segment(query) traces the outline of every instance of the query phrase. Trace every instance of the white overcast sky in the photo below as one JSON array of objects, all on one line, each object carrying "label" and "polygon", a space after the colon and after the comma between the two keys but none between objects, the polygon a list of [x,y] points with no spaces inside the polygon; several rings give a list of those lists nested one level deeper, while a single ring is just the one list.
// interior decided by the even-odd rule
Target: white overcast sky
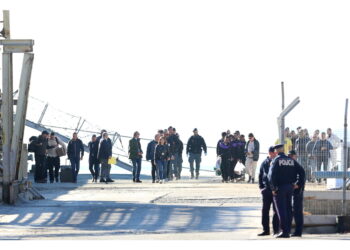
[{"label": "white overcast sky", "polygon": [[[349,1],[248,1],[180,1],[135,1],[131,0],[123,1],[35,1],[1,0],[1,8],[10,10],[12,38],[29,38],[35,40],[35,58],[32,78],[31,95],[69,112],[82,116],[99,125],[129,135],[138,129],[143,137],[152,137],[157,129],[174,125],[186,141],[194,127],[198,128],[209,144],[214,145],[223,129],[239,130],[244,133],[254,132],[265,148],[274,142],[277,136],[277,126],[276,119],[281,109],[280,82],[284,81],[286,85],[286,100],[287,104],[299,95],[301,103],[287,118],[287,126],[294,128],[300,126],[324,130],[328,127],[342,128],[345,100],[350,94],[350,28]],[[17,55],[15,72],[17,81],[21,57]]]}]

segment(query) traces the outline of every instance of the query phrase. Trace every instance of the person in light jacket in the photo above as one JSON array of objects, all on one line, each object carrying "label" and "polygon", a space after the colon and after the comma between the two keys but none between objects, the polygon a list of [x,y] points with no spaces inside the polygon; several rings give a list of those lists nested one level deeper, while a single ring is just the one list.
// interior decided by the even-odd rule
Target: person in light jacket
[{"label": "person in light jacket", "polygon": [[56,149],[60,146],[61,146],[65,152],[67,151],[66,146],[58,137],[56,137],[54,132],[52,132],[49,139],[48,140],[47,161],[47,165],[49,172],[49,177],[50,183],[53,183],[54,181],[59,182],[59,178],[58,178],[60,166],[60,158],[57,153]]}]

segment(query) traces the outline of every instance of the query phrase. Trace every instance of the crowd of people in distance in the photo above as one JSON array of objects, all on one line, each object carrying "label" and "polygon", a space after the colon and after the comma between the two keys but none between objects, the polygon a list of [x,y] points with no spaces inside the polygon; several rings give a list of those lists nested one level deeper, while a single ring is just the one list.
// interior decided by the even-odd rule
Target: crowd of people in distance
[{"label": "crowd of people in distance", "polygon": [[[341,146],[342,140],[335,134],[333,132],[331,128],[327,128],[327,132],[320,133],[320,130],[316,129],[310,137],[310,135],[307,129],[303,129],[299,126],[296,133],[293,129],[290,133],[290,128],[286,128],[284,132],[285,138],[284,150],[286,154],[290,151],[294,150],[297,156],[297,160],[304,168],[306,172],[306,180],[309,182],[314,182],[316,181],[320,183],[321,179],[315,180],[313,173],[317,171],[339,170],[337,159],[337,149]],[[276,140],[276,144],[278,144],[280,140]]]}]

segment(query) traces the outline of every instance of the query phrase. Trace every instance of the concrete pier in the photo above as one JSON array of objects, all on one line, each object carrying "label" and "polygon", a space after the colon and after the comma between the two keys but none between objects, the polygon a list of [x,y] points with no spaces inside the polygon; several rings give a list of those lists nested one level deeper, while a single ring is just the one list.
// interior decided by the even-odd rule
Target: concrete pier
[{"label": "concrete pier", "polygon": [[[227,183],[221,183],[220,178],[207,176],[196,181],[185,177],[179,181],[174,181],[163,184],[153,184],[148,176],[143,176],[143,183],[132,183],[129,175],[120,174],[111,176],[117,181],[112,184],[91,183],[89,175],[80,175],[78,183],[34,184],[47,199],[27,202],[18,202],[16,206],[0,205],[0,239],[126,239],[197,240],[236,240],[259,239],[256,235],[261,232],[261,199],[257,184]],[[304,239],[327,239],[348,238],[350,235],[339,235],[333,234],[325,235],[305,234]],[[263,239],[274,239],[270,236]]]}]

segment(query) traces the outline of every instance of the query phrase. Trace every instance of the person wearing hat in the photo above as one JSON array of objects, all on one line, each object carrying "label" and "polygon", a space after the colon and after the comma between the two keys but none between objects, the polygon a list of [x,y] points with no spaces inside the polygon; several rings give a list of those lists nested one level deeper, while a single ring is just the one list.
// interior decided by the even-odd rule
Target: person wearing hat
[{"label": "person wearing hat", "polygon": [[263,203],[262,212],[262,220],[263,232],[257,235],[260,236],[265,236],[270,235],[270,223],[269,221],[271,204],[273,208],[273,218],[272,222],[273,228],[273,234],[275,235],[279,233],[279,223],[278,216],[276,210],[275,204],[273,202],[273,197],[268,178],[268,174],[271,164],[271,163],[276,156],[275,150],[272,145],[269,149],[269,155],[261,165],[259,175],[259,187],[261,191]]},{"label": "person wearing hat", "polygon": [[249,176],[248,184],[249,183],[252,181],[253,184],[254,182],[257,165],[257,163],[259,159],[259,146],[260,148],[259,141],[254,137],[253,133],[249,133],[248,137],[249,139],[247,143],[246,142],[245,151],[247,156],[246,161],[246,169]]},{"label": "person wearing hat", "polygon": [[206,156],[207,154],[207,147],[204,138],[199,135],[198,133],[198,129],[196,127],[193,131],[194,135],[189,138],[186,149],[186,153],[188,156],[189,161],[190,165],[191,179],[195,178],[194,177],[194,160],[196,163],[196,179],[198,179],[199,174],[200,166],[202,151],[204,151]]},{"label": "person wearing hat", "polygon": [[[295,231],[292,235],[292,237],[302,237],[302,231],[304,222],[303,213],[303,196],[305,184],[305,179],[304,182],[300,183],[300,185],[294,187],[294,189],[292,201],[292,218],[294,218],[295,222]],[[288,155],[288,156],[296,161],[297,159],[297,155],[295,151],[291,150]],[[304,176],[305,172],[303,168],[299,171],[304,171]]]},{"label": "person wearing hat", "polygon": [[284,150],[284,144],[279,144],[275,146],[275,150],[277,151],[278,155],[274,160],[268,174],[268,178],[271,188],[273,196],[274,201],[279,219],[280,225],[282,232],[275,237],[277,238],[290,238],[292,215],[292,197],[294,189],[302,186],[305,181],[305,173],[299,163],[293,159],[285,155]]}]

